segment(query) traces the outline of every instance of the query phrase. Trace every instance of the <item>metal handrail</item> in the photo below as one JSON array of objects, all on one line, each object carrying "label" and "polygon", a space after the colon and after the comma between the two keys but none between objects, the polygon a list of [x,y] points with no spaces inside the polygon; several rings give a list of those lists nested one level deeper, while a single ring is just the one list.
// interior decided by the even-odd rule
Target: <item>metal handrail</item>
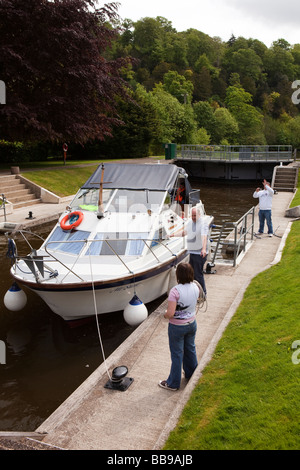
[{"label": "metal handrail", "polygon": [[[215,258],[220,245],[228,244],[228,237],[222,241],[222,236],[224,232],[228,232],[228,227],[233,229],[234,233],[234,242],[229,244],[234,248],[233,266],[236,266],[236,261],[237,257],[241,250],[241,244],[243,240],[242,249],[245,253],[247,241],[247,236],[250,232],[251,236],[251,242],[254,237],[254,219],[255,207],[253,206],[250,210],[245,213],[238,221],[234,222],[224,222],[219,233],[218,241],[217,241],[214,253],[212,260],[212,265],[214,264]],[[252,218],[250,225],[248,227],[248,216],[251,216]],[[241,224],[240,232],[241,234],[238,238],[238,229]]]},{"label": "metal handrail", "polygon": [[261,146],[253,146],[249,145],[239,146],[211,145],[181,145],[181,156],[178,156],[179,159],[190,159],[220,161],[249,161],[254,162],[259,161],[279,161],[294,160],[296,156],[293,156],[292,146],[287,145]]},{"label": "metal handrail", "polygon": [[[110,248],[114,254],[126,268],[131,275],[132,271],[128,266],[122,258],[123,255],[119,255],[112,247],[109,242],[114,241],[130,240],[131,241],[143,241],[145,245],[154,256],[158,263],[161,262],[160,260],[154,252],[152,248],[147,242],[153,242],[157,243],[165,248],[172,256],[177,257],[177,256],[167,245],[163,243],[165,240],[161,241],[156,239],[128,238],[124,239],[116,238],[117,239],[102,240],[88,239],[80,240],[58,241],[52,241],[47,243],[44,247],[45,251],[52,259],[47,258],[47,263],[56,261],[64,267],[68,271],[63,280],[70,273],[77,277],[79,280],[84,281],[84,279],[74,271],[74,267],[78,260],[79,255],[73,264],[71,268],[64,263],[58,257],[53,254],[53,252],[49,253],[49,245],[56,244],[66,243],[67,244],[78,243],[82,243],[87,244],[101,241],[106,243]],[[16,256],[16,261],[20,261],[26,258],[21,256]],[[36,277],[36,281],[43,282],[40,280]],[[34,262],[34,257],[32,259]]]}]

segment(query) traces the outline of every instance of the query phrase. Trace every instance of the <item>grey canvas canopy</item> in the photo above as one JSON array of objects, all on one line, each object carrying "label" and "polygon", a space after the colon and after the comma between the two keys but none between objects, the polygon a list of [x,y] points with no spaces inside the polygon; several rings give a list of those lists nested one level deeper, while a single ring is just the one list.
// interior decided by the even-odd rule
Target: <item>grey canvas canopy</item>
[{"label": "grey canvas canopy", "polygon": [[[108,189],[118,189],[141,190],[147,189],[161,191],[172,190],[177,180],[178,176],[187,177],[185,170],[174,165],[170,164],[133,164],[111,163],[105,163],[104,167],[103,188]],[[99,188],[102,172],[102,165],[99,165],[95,172],[91,176],[81,188],[84,189]]]}]

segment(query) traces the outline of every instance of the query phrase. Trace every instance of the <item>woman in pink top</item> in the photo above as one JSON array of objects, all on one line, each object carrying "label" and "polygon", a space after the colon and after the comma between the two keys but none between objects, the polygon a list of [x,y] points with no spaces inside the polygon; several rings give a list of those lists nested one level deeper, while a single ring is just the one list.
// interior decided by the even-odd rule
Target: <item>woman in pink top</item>
[{"label": "woman in pink top", "polygon": [[172,288],[169,294],[167,311],[164,316],[169,319],[169,325],[168,329],[169,343],[172,364],[169,376],[167,380],[160,381],[159,385],[163,388],[174,391],[179,389],[181,381],[181,371],[183,366],[186,379],[190,378],[198,364],[196,353],[195,339],[197,328],[197,324],[195,320],[197,301],[200,295],[203,295],[202,287],[194,282],[194,274],[192,266],[188,263],[180,263],[176,270],[176,275],[178,284]]}]

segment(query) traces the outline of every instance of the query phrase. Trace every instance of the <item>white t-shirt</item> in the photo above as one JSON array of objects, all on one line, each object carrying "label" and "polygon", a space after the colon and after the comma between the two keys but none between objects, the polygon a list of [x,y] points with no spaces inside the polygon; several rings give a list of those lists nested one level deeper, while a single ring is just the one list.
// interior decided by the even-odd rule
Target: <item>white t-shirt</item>
[{"label": "white t-shirt", "polygon": [[259,192],[255,191],[253,195],[254,198],[259,198],[259,208],[262,210],[271,210],[272,208],[272,199],[274,194],[274,190],[269,186],[266,186],[266,189],[258,191]]},{"label": "white t-shirt", "polygon": [[176,301],[176,308],[175,312],[174,317],[170,318],[170,323],[177,324],[183,324],[191,321],[195,318],[197,301],[200,293],[198,286],[193,282],[189,283],[175,285],[171,290],[169,294],[168,301]]},{"label": "white t-shirt", "polygon": [[195,222],[191,218],[187,223],[186,227],[187,237],[187,248],[190,254],[200,254],[202,249],[202,236],[208,235],[209,228],[207,223],[202,217]]}]

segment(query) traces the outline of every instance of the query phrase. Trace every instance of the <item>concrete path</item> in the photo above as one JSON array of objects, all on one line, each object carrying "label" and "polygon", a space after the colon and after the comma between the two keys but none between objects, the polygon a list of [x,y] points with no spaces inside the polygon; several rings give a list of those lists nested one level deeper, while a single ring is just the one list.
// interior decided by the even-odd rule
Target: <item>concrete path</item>
[{"label": "concrete path", "polygon": [[[216,265],[217,274],[206,276],[208,295],[207,310],[201,309],[197,316],[198,330],[196,341],[199,365],[188,384],[183,378],[180,390],[176,392],[163,390],[158,385],[158,381],[167,378],[170,367],[170,358],[167,334],[168,322],[162,317],[166,306],[166,301],[138,327],[128,338],[36,431],[48,433],[42,442],[65,449],[86,450],[156,450],[161,449],[170,432],[174,428],[183,408],[199,379],[227,325],[243,297],[245,290],[253,277],[279,260],[281,251],[291,224],[289,219],[285,217],[285,211],[289,206],[294,193],[280,193],[274,197],[273,208],[273,224],[277,234],[273,238],[263,235],[261,239],[256,238],[237,267]],[[129,370],[128,376],[134,379],[129,388],[123,392],[103,388],[114,368],[125,364]],[[255,219],[257,231],[258,220],[257,214]]]},{"label": "concrete path", "polygon": [[[32,228],[39,225],[53,221],[57,220],[60,214],[62,214],[68,204],[70,203],[74,196],[71,196],[60,199],[63,201],[58,204],[53,203],[53,204],[48,203],[48,204],[41,203],[26,207],[15,210],[12,214],[7,214],[6,221],[10,223],[14,223],[18,224],[18,228]],[[0,222],[5,222],[3,211],[0,211]],[[28,218],[30,210],[32,213],[32,218],[30,221]]]}]

